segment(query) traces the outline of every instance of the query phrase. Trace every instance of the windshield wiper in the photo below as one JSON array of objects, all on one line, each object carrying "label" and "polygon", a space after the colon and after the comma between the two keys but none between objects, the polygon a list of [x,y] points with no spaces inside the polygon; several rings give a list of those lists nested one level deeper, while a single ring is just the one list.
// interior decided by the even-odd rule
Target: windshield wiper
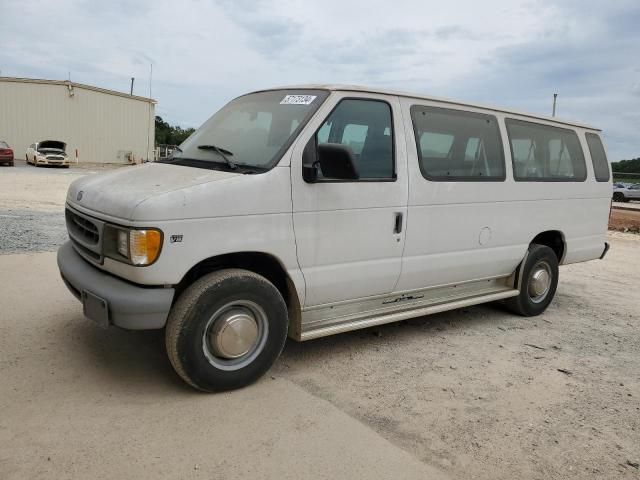
[{"label": "windshield wiper", "polygon": [[228,158],[227,155],[233,155],[233,153],[228,150],[219,147],[215,145],[206,144],[204,145],[200,145],[196,148],[203,150],[212,150],[219,154],[225,161],[231,170],[235,170],[238,168],[237,165]]}]

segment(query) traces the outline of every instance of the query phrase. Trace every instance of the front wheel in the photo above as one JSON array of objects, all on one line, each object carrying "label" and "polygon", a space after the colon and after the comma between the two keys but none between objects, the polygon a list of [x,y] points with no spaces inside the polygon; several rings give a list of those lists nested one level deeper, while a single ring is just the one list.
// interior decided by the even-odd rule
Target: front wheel
[{"label": "front wheel", "polygon": [[624,202],[625,200],[625,199],[624,195],[620,192],[615,192],[613,195],[613,201],[620,202]]},{"label": "front wheel", "polygon": [[288,325],[287,307],[280,293],[274,285],[262,276],[246,270],[226,269],[206,275],[185,290],[172,308],[167,323],[165,340],[168,356],[175,370],[183,380],[198,389],[209,392],[222,391],[243,387],[254,382],[266,372],[280,355],[286,340]]},{"label": "front wheel", "polygon": [[522,275],[520,291],[517,296],[508,299],[504,302],[511,311],[523,316],[535,316],[544,312],[553,299],[557,287],[559,270],[558,265],[558,260],[554,251],[546,245],[530,244],[525,264],[520,269],[518,275]]}]

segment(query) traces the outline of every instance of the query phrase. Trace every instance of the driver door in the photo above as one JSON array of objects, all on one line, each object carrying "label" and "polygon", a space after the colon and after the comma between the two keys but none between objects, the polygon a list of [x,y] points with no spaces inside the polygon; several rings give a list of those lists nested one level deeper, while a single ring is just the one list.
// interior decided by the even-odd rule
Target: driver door
[{"label": "driver door", "polygon": [[[306,127],[295,146],[291,161],[293,218],[298,260],[306,283],[305,307],[323,305],[393,292],[400,275],[401,259],[405,238],[408,185],[406,171],[406,156],[405,139],[397,97],[349,92],[337,92],[332,95]],[[327,178],[320,171],[316,182],[304,181],[302,169],[304,149],[311,143],[312,147],[324,143],[339,143],[351,149],[359,178],[355,180],[342,180]]]}]

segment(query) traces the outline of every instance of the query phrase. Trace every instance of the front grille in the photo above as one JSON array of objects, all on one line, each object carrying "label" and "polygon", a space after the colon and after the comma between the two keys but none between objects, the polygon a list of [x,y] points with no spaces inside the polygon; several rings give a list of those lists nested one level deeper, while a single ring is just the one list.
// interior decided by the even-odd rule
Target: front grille
[{"label": "front grille", "polygon": [[103,246],[105,226],[105,222],[92,216],[83,213],[67,205],[65,212],[67,230],[71,241],[76,251],[87,260],[94,263],[102,264],[104,259],[102,252]]},{"label": "front grille", "polygon": [[100,238],[99,231],[96,225],[91,221],[79,215],[68,209],[65,212],[67,227],[71,236],[81,240],[90,245],[98,245]]},{"label": "front grille", "polygon": [[100,263],[103,261],[101,255],[85,247],[75,240],[76,239],[71,238],[73,245],[80,254],[93,260]]}]

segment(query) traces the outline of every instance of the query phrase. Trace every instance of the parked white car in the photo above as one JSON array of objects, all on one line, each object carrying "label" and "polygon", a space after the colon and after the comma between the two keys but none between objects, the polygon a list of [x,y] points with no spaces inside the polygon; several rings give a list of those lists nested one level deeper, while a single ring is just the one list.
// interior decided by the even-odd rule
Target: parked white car
[{"label": "parked white car", "polygon": [[66,153],[66,144],[67,143],[55,140],[47,140],[32,144],[27,148],[25,156],[27,163],[35,166],[44,165],[56,165],[70,167],[70,162],[68,156]]},{"label": "parked white car", "polygon": [[613,201],[620,202],[627,202],[631,200],[640,200],[640,184],[625,185],[623,184],[614,184],[613,189]]},{"label": "parked white car", "polygon": [[246,386],[265,373],[280,354],[287,336],[299,341],[501,299],[516,313],[529,317],[544,312],[556,292],[559,265],[603,258],[607,251],[606,236],[612,186],[607,158],[597,129],[573,122],[377,89],[320,85],[259,91],[236,98],[209,119],[166,160],[78,179],[68,188],[66,218],[70,240],[58,250],[59,271],[70,290],[82,303],[85,316],[104,327],[113,325],[128,329],[165,329],[167,353],[177,373],[190,385],[209,392]]}]

